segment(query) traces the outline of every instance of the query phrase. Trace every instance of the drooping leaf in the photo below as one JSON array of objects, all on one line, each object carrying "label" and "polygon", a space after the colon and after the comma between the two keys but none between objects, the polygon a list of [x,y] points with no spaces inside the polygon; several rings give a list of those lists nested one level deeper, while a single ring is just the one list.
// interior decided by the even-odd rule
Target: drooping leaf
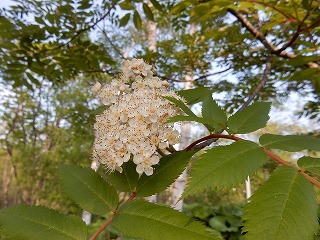
[{"label": "drooping leaf", "polygon": [[128,13],[124,15],[120,20],[120,27],[125,26],[126,26],[129,20],[130,20],[131,14],[132,13]]},{"label": "drooping leaf", "polygon": [[124,10],[134,10],[135,8],[133,4],[127,1],[122,1],[124,2],[119,3],[120,8]]},{"label": "drooping leaf", "polygon": [[124,192],[135,192],[139,177],[139,175],[136,171],[136,163],[135,165],[133,161],[127,161],[129,162],[123,164],[122,166],[123,170],[122,173],[116,171],[109,173],[105,174],[107,179],[110,183],[113,186],[118,190]]},{"label": "drooping leaf", "polygon": [[150,21],[154,21],[154,16],[152,11],[148,5],[149,4],[143,3],[143,10],[146,16]]},{"label": "drooping leaf", "polygon": [[314,68],[310,68],[308,69],[307,69],[300,71],[295,72],[289,79],[290,80],[295,80],[299,81],[300,80],[310,80],[314,78],[312,77],[318,73],[318,69]]},{"label": "drooping leaf", "polygon": [[139,180],[137,186],[136,193],[137,191],[137,196],[149,196],[164,190],[176,180],[186,167],[189,162],[190,158],[194,155],[196,151],[181,151],[161,158],[159,164],[154,167],[154,173],[150,176],[142,175]]},{"label": "drooping leaf", "polygon": [[227,115],[226,114],[213,99],[211,94],[209,95],[208,95],[204,98],[202,108],[202,115],[204,119],[209,121],[211,126],[215,128],[216,131],[226,128],[227,119]]},{"label": "drooping leaf", "polygon": [[316,196],[312,184],[307,180],[293,168],[281,166],[277,169],[266,183],[256,191],[245,208],[243,233],[246,231],[245,238],[249,240],[264,239],[275,239],[310,240],[314,239],[314,234],[318,231],[317,209]]},{"label": "drooping leaf", "polygon": [[293,66],[301,66],[309,62],[316,61],[319,59],[320,59],[320,56],[298,56],[288,60],[287,63]]},{"label": "drooping leaf", "polygon": [[185,90],[177,91],[177,94],[184,98],[187,102],[190,105],[203,101],[203,99],[209,95],[211,95],[213,91],[209,88],[203,87],[196,87],[198,88],[189,89]]},{"label": "drooping leaf", "polygon": [[170,12],[170,14],[175,15],[179,14],[192,4],[192,1],[182,1],[180,2],[173,7]]},{"label": "drooping leaf", "polygon": [[118,203],[118,196],[116,190],[105,181],[101,177],[98,173],[93,170],[89,168],[83,168],[79,166],[75,165],[63,165],[59,167],[59,172],[63,187],[66,192],[79,206],[88,211],[92,213],[102,215],[116,208]]},{"label": "drooping leaf", "polygon": [[1,235],[5,235],[17,240],[58,240],[83,240],[87,239],[87,231],[85,223],[83,222],[81,218],[72,215],[68,216],[63,215],[56,211],[45,207],[39,206],[19,205],[7,208],[0,211],[0,217]]},{"label": "drooping leaf", "polygon": [[137,10],[135,10],[133,16],[133,21],[135,26],[138,30],[141,29],[142,25],[142,22],[139,14]]},{"label": "drooping leaf", "polygon": [[192,116],[196,116],[190,109],[188,106],[186,106],[184,102],[178,99],[171,97],[163,97],[166,99],[175,104],[183,110],[187,115]]},{"label": "drooping leaf", "polygon": [[299,159],[297,163],[300,168],[306,171],[309,171],[315,174],[320,175],[320,158],[307,157],[303,157]]},{"label": "drooping leaf", "polygon": [[127,236],[141,239],[152,240],[183,240],[190,239],[194,240],[217,239],[222,239],[216,235],[210,232],[200,223],[182,213],[165,206],[161,206],[141,200],[134,200],[123,205],[113,219],[112,225]]},{"label": "drooping leaf", "polygon": [[217,188],[221,189],[225,187],[227,188],[240,183],[246,179],[248,175],[253,173],[263,164],[267,161],[268,157],[260,147],[255,143],[250,141],[242,140],[229,145],[214,147],[206,152],[195,162],[191,168],[191,175],[188,181],[188,184],[183,195],[183,197],[207,190]]},{"label": "drooping leaf", "polygon": [[267,102],[257,102],[255,103],[241,111],[236,113],[229,118],[228,121],[228,126],[230,130],[230,132],[235,133],[241,134],[244,133],[249,133],[257,130],[266,126],[266,124],[269,119],[269,113],[271,105],[271,103]]},{"label": "drooping leaf", "polygon": [[160,11],[163,11],[163,6],[156,0],[150,0],[150,1],[155,8]]},{"label": "drooping leaf", "polygon": [[40,84],[38,80],[34,77],[33,76],[31,73],[27,72],[26,73],[26,74],[32,83],[37,84],[35,85],[40,86]]},{"label": "drooping leaf", "polygon": [[267,134],[263,134],[260,138],[259,140],[260,144],[267,148],[271,148],[285,150],[285,151],[294,152],[304,150],[306,149],[311,150],[320,151],[320,139],[313,137],[305,135],[281,135]]}]

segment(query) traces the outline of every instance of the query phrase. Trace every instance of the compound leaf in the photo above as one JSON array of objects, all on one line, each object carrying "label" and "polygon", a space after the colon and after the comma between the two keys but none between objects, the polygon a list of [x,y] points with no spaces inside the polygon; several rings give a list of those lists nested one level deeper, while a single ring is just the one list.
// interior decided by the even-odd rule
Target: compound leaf
[{"label": "compound leaf", "polygon": [[89,168],[83,168],[79,166],[75,165],[62,165],[59,169],[60,176],[64,190],[79,206],[88,211],[92,213],[102,215],[116,208],[118,203],[118,196],[116,190],[105,181],[101,177],[98,173],[93,170]]},{"label": "compound leaf", "polygon": [[210,240],[222,239],[216,235],[210,232],[200,223],[178,211],[165,206],[161,206],[141,200],[134,200],[123,205],[113,219],[112,225],[127,236],[141,239],[156,240],[183,240],[188,239],[197,240],[201,240],[212,239]]},{"label": "compound leaf", "polygon": [[12,207],[6,208],[0,211],[0,217],[1,233],[16,240],[66,240],[85,240],[87,237],[87,231],[85,223],[83,222],[81,218],[72,215],[68,216],[63,215],[56,211],[42,206],[17,205]]},{"label": "compound leaf", "polygon": [[245,238],[249,240],[264,239],[271,239],[278,240],[287,239],[298,240],[302,239],[307,240],[312,240],[318,229],[316,196],[312,184],[301,175],[296,169],[282,166],[277,169],[271,176],[269,180],[260,188],[255,193],[250,199],[250,201],[245,208],[243,233],[245,231]]},{"label": "compound leaf", "polygon": [[248,175],[252,174],[262,165],[267,161],[268,157],[261,148],[257,144],[250,141],[242,140],[229,145],[214,147],[205,153],[195,162],[191,168],[191,175],[184,193],[182,197],[183,197],[214,188],[227,188],[240,183],[246,179]]}]

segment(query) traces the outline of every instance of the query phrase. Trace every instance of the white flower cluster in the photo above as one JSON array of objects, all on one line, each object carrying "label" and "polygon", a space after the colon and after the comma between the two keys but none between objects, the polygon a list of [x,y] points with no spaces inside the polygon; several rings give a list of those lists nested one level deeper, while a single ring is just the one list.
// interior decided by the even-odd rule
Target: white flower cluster
[{"label": "white flower cluster", "polygon": [[94,127],[96,131],[96,136],[93,151],[93,158],[106,166],[109,171],[117,170],[122,173],[122,164],[132,160],[136,165],[136,170],[140,175],[144,173],[149,176],[153,174],[153,166],[159,162],[160,158],[158,150],[165,149],[170,145],[178,143],[179,139],[179,132],[173,128],[173,124],[165,123],[167,119],[177,114],[178,108],[162,96],[167,96],[182,99],[172,91],[169,91],[167,82],[153,76],[152,67],[144,62],[142,59],[124,60],[122,67],[123,74],[106,86],[102,87],[100,83],[95,84],[92,90],[100,98],[102,103],[108,107],[101,115],[97,115]]}]

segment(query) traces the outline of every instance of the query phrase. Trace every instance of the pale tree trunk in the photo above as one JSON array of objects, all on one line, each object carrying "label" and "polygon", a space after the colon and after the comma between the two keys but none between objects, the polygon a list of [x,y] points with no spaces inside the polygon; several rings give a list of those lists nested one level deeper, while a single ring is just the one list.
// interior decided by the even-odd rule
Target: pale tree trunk
[{"label": "pale tree trunk", "polygon": [[[148,20],[148,50],[152,52],[155,52],[156,50],[156,26],[155,22]],[[147,201],[155,203],[156,201],[157,203],[157,196],[156,194],[145,198]],[[152,3],[148,0],[147,3],[150,8],[152,8],[153,7]]]},{"label": "pale tree trunk", "polygon": [[251,182],[250,177],[249,175],[246,181],[245,180],[246,193],[246,197],[247,201],[251,196],[252,194],[251,187]]},{"label": "pale tree trunk", "polygon": [[[82,220],[87,224],[85,225],[89,225],[91,222],[92,214],[88,212],[85,210],[83,210],[82,213]],[[97,171],[99,167],[99,162],[94,160],[93,160],[91,164],[91,168],[95,171]]]},{"label": "pale tree trunk", "polygon": [[[178,201],[182,194],[185,188],[187,180],[187,167],[183,172],[178,178],[173,185],[172,190],[171,203],[171,207],[182,212],[183,200]],[[179,146],[180,150],[181,150],[187,147],[191,142],[191,138],[190,134],[191,124],[190,122],[186,122],[181,125],[181,138]],[[193,77],[193,73],[191,68],[187,66],[187,72],[185,78],[186,82],[185,83],[184,90],[190,89],[192,88],[194,83],[192,82],[194,81]],[[192,23],[190,26],[189,33],[192,36],[196,30],[196,24]]]}]

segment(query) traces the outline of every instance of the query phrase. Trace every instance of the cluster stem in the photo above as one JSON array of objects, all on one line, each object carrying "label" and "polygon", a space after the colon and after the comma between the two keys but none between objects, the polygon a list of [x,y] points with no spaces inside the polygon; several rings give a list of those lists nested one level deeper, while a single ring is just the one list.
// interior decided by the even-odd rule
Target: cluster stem
[{"label": "cluster stem", "polygon": [[[102,226],[95,232],[89,240],[94,240],[99,236],[101,232],[105,230],[106,227],[107,229],[107,227],[112,221],[114,217],[117,213],[117,209],[113,211],[112,210],[112,214]],[[127,200],[126,202],[128,202],[135,198],[136,197],[136,193],[134,191]]]}]

